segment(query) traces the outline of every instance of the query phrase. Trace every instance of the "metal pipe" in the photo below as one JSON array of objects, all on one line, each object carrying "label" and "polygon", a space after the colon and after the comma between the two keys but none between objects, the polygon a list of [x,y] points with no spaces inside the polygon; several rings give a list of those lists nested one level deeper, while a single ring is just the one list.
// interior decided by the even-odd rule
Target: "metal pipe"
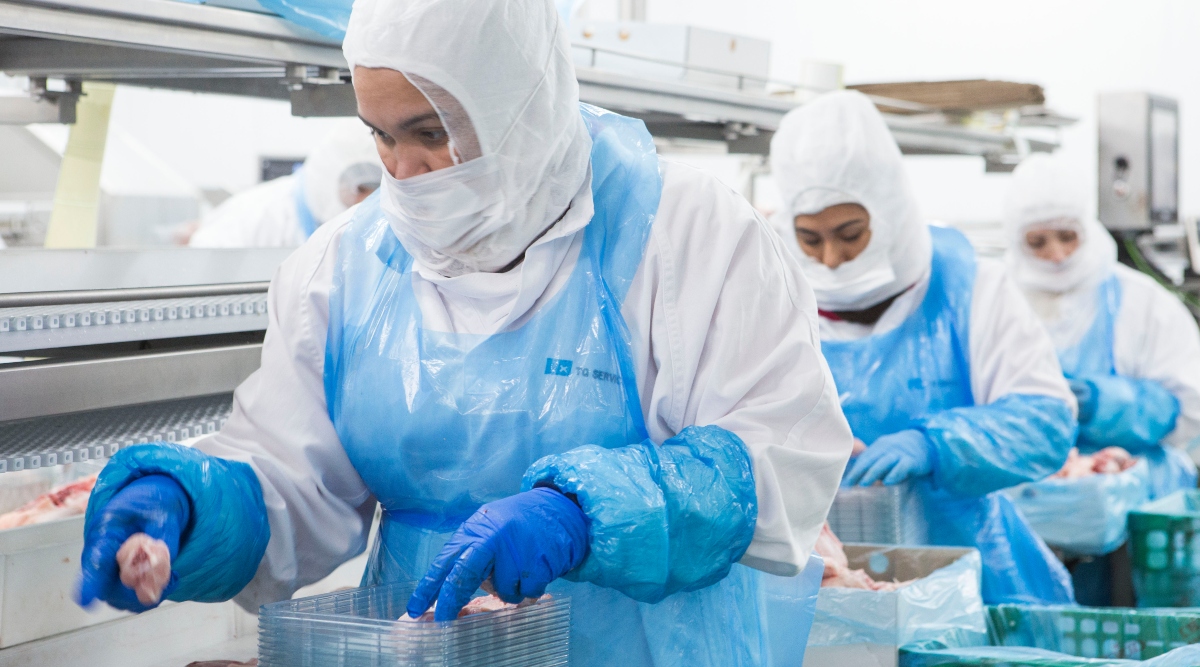
[{"label": "metal pipe", "polygon": [[263,293],[267,291],[270,282],[257,282],[209,285],[93,290],[86,290],[0,294],[0,308],[35,307],[77,304],[151,300],[158,299],[206,297]]}]

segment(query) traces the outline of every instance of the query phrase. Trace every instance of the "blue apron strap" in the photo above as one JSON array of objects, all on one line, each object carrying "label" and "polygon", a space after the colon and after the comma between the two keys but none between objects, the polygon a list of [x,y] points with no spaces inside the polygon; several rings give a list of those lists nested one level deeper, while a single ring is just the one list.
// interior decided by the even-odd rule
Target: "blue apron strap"
[{"label": "blue apron strap", "polygon": [[305,177],[304,168],[300,167],[292,174],[295,178],[295,186],[293,190],[293,199],[299,223],[306,239],[310,238],[319,225],[306,201],[305,194]]}]

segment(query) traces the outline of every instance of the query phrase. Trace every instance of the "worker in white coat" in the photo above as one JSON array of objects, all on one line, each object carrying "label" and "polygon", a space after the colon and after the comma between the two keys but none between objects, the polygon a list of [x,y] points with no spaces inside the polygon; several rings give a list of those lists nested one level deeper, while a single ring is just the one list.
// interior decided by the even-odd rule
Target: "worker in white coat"
[{"label": "worker in white coat", "polygon": [[190,246],[212,248],[265,247],[299,247],[322,225],[363,200],[378,188],[382,177],[382,168],[370,131],[355,118],[337,122],[334,128],[312,152],[295,173],[268,181],[232,197],[207,214],[188,242]]},{"label": "worker in white coat", "polygon": [[772,141],[772,168],[785,204],[775,220],[813,286],[820,311],[820,337],[851,429],[865,447],[849,466],[844,485],[912,483],[922,496],[934,544],[979,547],[983,557],[983,594],[986,602],[1071,602],[1072,593],[1067,572],[1000,490],[1054,473],[1063,465],[1075,434],[1074,398],[1063,379],[1051,342],[999,263],[977,258],[967,240],[955,230],[929,227],[921,218],[897,146],[880,114],[865,95],[836,91],[787,114]]},{"label": "worker in white coat", "polygon": [[1079,450],[1086,454],[1114,445],[1147,459],[1150,466],[1152,499],[1196,484],[1196,469],[1186,450],[1200,438],[1200,331],[1184,304],[1148,276],[1118,263],[1115,239],[1086,211],[1087,193],[1062,158],[1035,154],[1015,170],[1005,209],[1005,231],[1008,238],[1007,267],[1053,338],[1064,371],[1079,402]]},{"label": "worker in white coat", "polygon": [[436,602],[435,619],[452,619],[486,579],[506,602],[558,591],[573,596],[573,665],[645,665],[768,665],[757,570],[791,577],[805,568],[853,445],[820,349],[814,296],[780,239],[743,198],[707,174],[659,158],[643,123],[581,104],[567,37],[551,0],[358,0],[344,44],[362,117],[373,129],[386,170],[381,191],[318,232],[283,264],[273,282],[261,368],[237,390],[232,415],[220,432],[187,449],[164,444],[120,450],[101,475],[89,509],[81,597],[144,609],[120,581],[112,557],[130,531],[159,531],[174,548],[172,600],[236,599],[248,608],[287,597],[363,551],[377,501],[384,510],[365,583],[419,581],[407,611],[418,616]]}]

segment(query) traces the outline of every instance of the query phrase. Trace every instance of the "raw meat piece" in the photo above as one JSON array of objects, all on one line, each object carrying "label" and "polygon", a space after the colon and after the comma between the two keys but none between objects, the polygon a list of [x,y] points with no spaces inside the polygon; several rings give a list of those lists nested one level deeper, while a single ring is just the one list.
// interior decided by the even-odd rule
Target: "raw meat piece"
[{"label": "raw meat piece", "polygon": [[845,554],[843,545],[832,531],[827,521],[822,527],[815,546],[816,553],[823,558],[825,564],[824,577],[834,576],[841,570],[848,569],[848,560]]},{"label": "raw meat piece", "polygon": [[861,454],[867,450],[867,446],[861,439],[855,438],[854,441],[852,450],[851,457],[856,457]]},{"label": "raw meat piece", "polygon": [[171,571],[169,550],[166,543],[143,533],[137,533],[126,540],[117,553],[121,583],[134,590],[140,602],[144,605],[157,604],[160,600],[164,589],[169,582]]},{"label": "raw meat piece", "polygon": [[99,473],[97,473],[56,488],[36,498],[17,509],[0,516],[0,530],[42,523],[83,514],[86,510],[87,504]]},{"label": "raw meat piece", "polygon": [[827,587],[850,588],[868,590],[874,590],[876,582],[862,569],[853,570],[846,568],[841,568],[837,573],[832,576],[826,577],[822,580],[822,587]]},{"label": "raw meat piece", "polygon": [[1093,455],[1094,461],[1093,469],[1094,473],[1111,474],[1122,472],[1136,465],[1137,459],[1121,447],[1108,447],[1097,452]]},{"label": "raw meat piece", "polygon": [[825,565],[821,586],[879,591],[894,591],[907,585],[912,582],[880,582],[873,579],[863,569],[850,569],[843,545],[832,531],[829,525],[825,523],[816,543],[815,552],[824,559]]},{"label": "raw meat piece", "polygon": [[1109,447],[1090,455],[1081,455],[1075,447],[1070,450],[1066,464],[1052,477],[1063,479],[1076,479],[1097,474],[1114,474],[1122,472],[1134,466],[1138,459],[1122,448],[1118,447]]},{"label": "raw meat piece", "polygon": [[[552,599],[552,595],[546,594],[537,599],[528,598],[517,604],[509,604],[494,595],[481,596],[472,599],[458,614],[458,618],[463,618],[467,616],[483,613],[522,608]],[[425,622],[434,620],[435,605],[419,617],[414,619],[406,613],[398,620],[405,621],[420,621]]]}]

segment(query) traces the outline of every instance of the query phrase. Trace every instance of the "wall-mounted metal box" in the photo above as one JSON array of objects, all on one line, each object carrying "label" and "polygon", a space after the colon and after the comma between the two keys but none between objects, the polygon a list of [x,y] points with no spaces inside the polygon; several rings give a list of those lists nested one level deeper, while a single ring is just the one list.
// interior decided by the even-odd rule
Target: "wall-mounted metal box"
[{"label": "wall-mounted metal box", "polygon": [[1112,231],[1148,231],[1158,224],[1176,222],[1178,218],[1179,115],[1177,101],[1145,93],[1101,93],[1098,102],[1099,176],[1098,185],[1098,215],[1101,222]]}]

